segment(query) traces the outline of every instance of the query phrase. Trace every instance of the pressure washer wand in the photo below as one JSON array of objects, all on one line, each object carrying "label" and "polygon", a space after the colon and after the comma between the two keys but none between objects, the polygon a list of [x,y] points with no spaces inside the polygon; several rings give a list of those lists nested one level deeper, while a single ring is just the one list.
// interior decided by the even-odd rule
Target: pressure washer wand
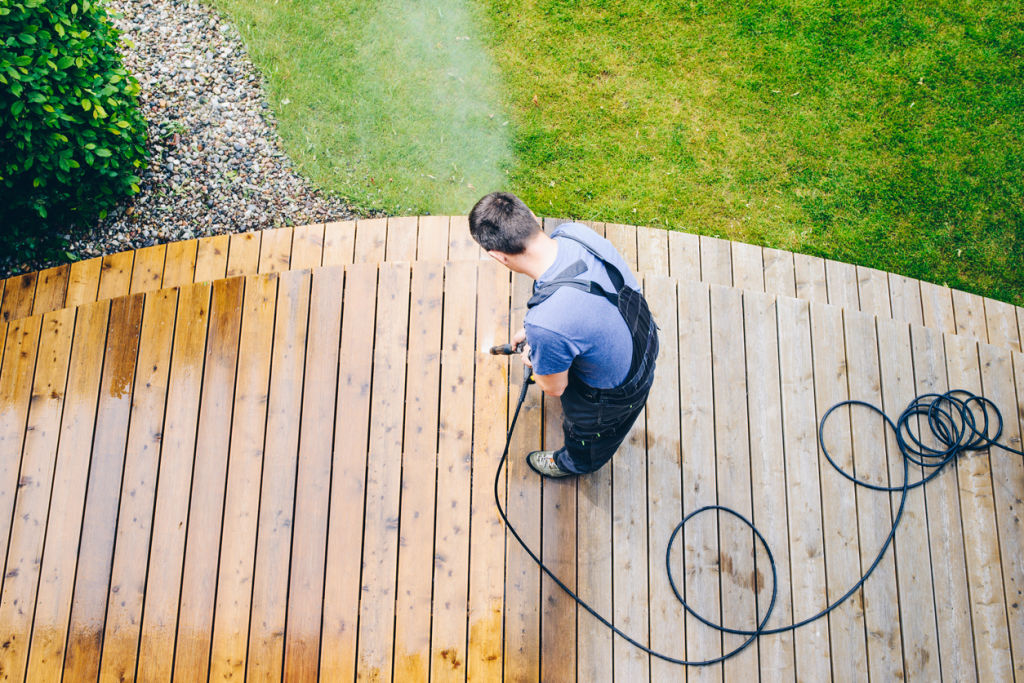
[{"label": "pressure washer wand", "polygon": [[490,347],[490,355],[512,355],[521,353],[524,347],[524,342],[513,345],[510,343]]}]

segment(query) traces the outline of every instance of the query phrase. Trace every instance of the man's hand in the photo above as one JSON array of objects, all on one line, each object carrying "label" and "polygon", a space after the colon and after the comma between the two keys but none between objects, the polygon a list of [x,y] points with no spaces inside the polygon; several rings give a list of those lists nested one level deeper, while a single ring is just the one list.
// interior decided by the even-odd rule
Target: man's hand
[{"label": "man's hand", "polygon": [[[563,372],[547,375],[533,375],[534,382],[538,385],[545,394],[554,397],[559,397],[564,391],[568,383],[568,370]],[[532,369],[532,363],[530,359],[530,345],[526,344],[523,351],[520,355],[523,363]],[[525,329],[520,329],[512,338],[511,343],[514,345],[526,341],[526,334]]]}]

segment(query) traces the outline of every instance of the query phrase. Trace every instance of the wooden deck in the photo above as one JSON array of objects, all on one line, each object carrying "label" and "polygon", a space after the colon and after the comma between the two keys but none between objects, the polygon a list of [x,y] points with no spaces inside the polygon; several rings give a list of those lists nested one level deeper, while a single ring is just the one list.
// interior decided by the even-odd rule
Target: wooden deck
[{"label": "wooden deck", "polygon": [[[486,681],[879,680],[1024,681],[1023,459],[998,450],[970,455],[925,488],[912,491],[894,546],[862,591],[828,617],[791,633],[766,637],[723,665],[687,669],[648,658],[576,607],[508,537],[493,507],[492,480],[521,374],[517,363],[485,354],[521,322],[530,282],[481,257],[460,218],[428,217],[276,230],[155,247],[6,281],[0,339],[0,546],[7,549],[0,596],[0,672],[5,680],[282,680]],[[808,616],[845,591],[878,552],[899,498],[856,489],[820,458],[815,429],[824,409],[845,398],[869,399],[895,416],[916,393],[962,387],[990,397],[1007,418],[1002,442],[1020,449],[1024,404],[1021,310],[874,271],[696,236],[596,224],[636,266],[663,336],[658,375],[645,415],[608,468],[574,481],[540,481],[521,459],[526,450],[560,442],[559,406],[532,388],[513,441],[513,455],[501,488],[511,520],[544,561],[591,604],[636,638],[677,657],[711,658],[739,642],[704,627],[674,602],[663,568],[667,537],[684,512],[715,502],[749,514],[770,542],[779,568],[779,600],[770,627]],[[764,557],[735,522],[708,516],[691,526],[673,560],[695,609],[732,626],[752,626],[772,591]],[[896,484],[903,473],[892,441],[875,417],[843,411],[827,430],[837,456],[860,476]]]}]

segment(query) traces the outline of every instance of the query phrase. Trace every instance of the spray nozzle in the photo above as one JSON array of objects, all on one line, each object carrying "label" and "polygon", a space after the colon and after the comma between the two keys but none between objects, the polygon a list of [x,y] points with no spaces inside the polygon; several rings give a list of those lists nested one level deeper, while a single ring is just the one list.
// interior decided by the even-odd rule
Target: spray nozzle
[{"label": "spray nozzle", "polygon": [[520,342],[519,344],[515,345],[509,343],[493,346],[490,349],[490,355],[511,355],[521,353],[524,347],[524,342]]}]

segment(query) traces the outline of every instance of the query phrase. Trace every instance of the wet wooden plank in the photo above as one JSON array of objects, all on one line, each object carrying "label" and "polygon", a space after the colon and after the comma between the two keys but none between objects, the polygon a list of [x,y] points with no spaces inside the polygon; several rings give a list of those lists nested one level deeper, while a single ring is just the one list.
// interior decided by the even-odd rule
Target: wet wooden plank
[{"label": "wet wooden plank", "polygon": [[[904,671],[897,570],[894,553],[890,551],[884,555],[869,581],[862,588],[867,645],[868,676],[873,680],[902,680],[917,673]],[[867,313],[846,310],[844,316],[849,388],[850,397],[877,405],[882,405],[881,372],[879,365],[879,347],[875,329],[875,318]],[[864,408],[852,407],[850,416],[851,422],[854,472],[860,479],[878,486],[890,486],[890,480],[886,449],[886,424],[882,418]],[[885,504],[886,495],[863,487],[856,487],[856,508],[860,548],[860,570],[870,567],[891,529],[893,521],[891,508]],[[904,345],[909,351],[909,339],[904,339]]]},{"label": "wet wooden plank", "polygon": [[96,258],[74,262],[71,266],[64,306],[71,307],[93,302],[97,300],[97,296],[102,258]]},{"label": "wet wooden plank", "polygon": [[989,343],[996,346],[1001,346],[1016,351],[1022,350],[1015,312],[1015,308],[1010,304],[992,299],[984,299],[985,315]]},{"label": "wet wooden plank", "polygon": [[370,680],[391,680],[394,643],[394,612],[399,532],[397,525],[400,514],[401,471],[392,464],[401,462],[407,350],[410,270],[408,264],[388,262],[381,265],[379,275],[372,383],[372,402],[370,416],[370,442],[366,478],[366,500],[363,524],[363,557],[360,590],[358,676]]},{"label": "wet wooden plank", "polygon": [[[1020,655],[1024,650],[1024,537],[1021,530],[1024,519],[1024,506],[1020,495],[1024,488],[1024,460],[1018,455],[996,448],[990,452],[994,500],[1010,640],[1012,649],[1013,673],[1017,680],[1024,680],[1024,662]],[[1022,451],[1020,415],[1024,412],[1024,402],[1017,399],[1017,395],[1024,396],[1024,366],[1024,356],[1003,347],[981,344],[979,350],[984,395],[994,402],[1004,417],[1004,431],[998,443]],[[1017,380],[1015,388],[1015,367]]]},{"label": "wet wooden plank", "polygon": [[298,416],[301,404],[310,290],[310,271],[286,271],[280,274],[266,431],[265,451],[275,457],[264,459],[257,537],[246,680],[280,680],[282,676],[289,558],[292,539],[299,427]]},{"label": "wet wooden plank", "polygon": [[261,477],[264,457],[264,444],[278,277],[276,272],[246,277],[242,312],[241,331],[225,499],[225,506],[211,646],[210,681],[236,680],[244,677],[255,553]]},{"label": "wet wooden plank", "polygon": [[110,303],[104,301],[83,305],[77,312],[64,407],[50,499],[64,502],[57,510],[52,508],[46,522],[46,533],[37,592],[30,650],[13,648],[5,670],[16,681],[24,677],[25,657],[28,653],[30,680],[60,680],[63,663],[79,543],[93,432],[103,363]]},{"label": "wet wooden plank", "polygon": [[770,294],[792,297],[796,296],[795,266],[793,253],[777,249],[765,247],[763,251],[765,291]]},{"label": "wet wooden plank", "polygon": [[67,263],[63,265],[41,271],[38,276],[32,314],[39,315],[64,308],[71,266]]},{"label": "wet wooden plank", "polygon": [[211,281],[226,277],[227,264],[230,246],[230,237],[226,234],[198,239],[194,277],[195,282]]},{"label": "wet wooden plank", "polygon": [[237,277],[215,281],[212,286],[212,297],[192,482],[188,516],[174,664],[174,679],[207,679],[223,510],[227,463],[240,331],[244,278]]},{"label": "wet wooden plank", "polygon": [[134,252],[127,251],[111,255],[103,256],[101,264],[99,284],[97,294],[97,299],[111,299],[129,294],[134,258]]},{"label": "wet wooden plank", "polygon": [[132,409],[128,430],[127,453],[121,489],[121,499],[104,630],[100,675],[102,680],[130,680],[134,678],[146,579],[146,572],[164,417],[177,297],[176,289],[164,289],[146,294],[140,340]]},{"label": "wet wooden plank", "polygon": [[262,232],[237,233],[231,234],[229,238],[227,266],[225,276],[230,277],[251,275],[257,273],[259,265],[259,257]]},{"label": "wet wooden plank", "polygon": [[823,259],[802,254],[793,254],[794,262],[795,286],[796,297],[803,300],[822,304],[827,303],[827,286]]},{"label": "wet wooden plank", "polygon": [[[665,277],[645,276],[644,291],[652,314],[659,326],[660,350],[655,371],[655,378],[647,404],[647,451],[649,486],[647,506],[650,523],[648,530],[648,565],[650,569],[650,644],[652,649],[680,658],[685,656],[684,627],[684,610],[673,593],[664,569],[665,549],[672,531],[683,515],[682,505],[680,445],[680,407],[677,322],[678,310],[675,281]],[[680,670],[678,666],[653,657],[651,663],[651,677],[655,682],[679,678]],[[677,545],[673,565],[675,576],[682,577],[682,547]],[[582,613],[579,620],[591,620],[591,616]],[[588,524],[587,518],[580,517],[581,527]]]},{"label": "wet wooden plank", "polygon": [[[928,514],[927,519],[934,590],[933,597],[935,605],[941,672],[950,680],[975,680],[977,676],[976,662],[971,619],[963,533],[961,526],[961,514],[955,465],[951,465],[955,471],[945,473],[928,484],[924,492]],[[916,393],[943,393],[948,390],[942,333],[930,328],[911,327]],[[933,438],[924,442],[933,447],[937,446]],[[922,424],[922,432],[927,434],[927,426]]]},{"label": "wet wooden plank", "polygon": [[508,362],[488,354],[489,342],[506,338],[509,334],[510,296],[510,272],[491,259],[478,265],[477,312],[475,395],[473,438],[474,445],[471,505],[467,678],[473,681],[493,681],[502,679],[502,635],[504,606],[505,536],[502,522],[494,509],[494,462],[504,446],[508,416]]},{"label": "wet wooden plank", "polygon": [[[714,419],[717,482],[723,482],[718,491],[718,504],[730,507],[749,519],[753,517],[751,479],[751,461],[747,412],[736,407],[742,406],[747,396],[745,369],[745,344],[743,334],[743,306],[742,291],[732,288],[711,286],[712,344]],[[721,608],[723,614],[729,615],[729,624],[742,624],[751,629],[757,624],[756,585],[753,535],[735,520],[721,518],[720,523]],[[749,647],[724,663],[725,678],[729,680],[755,680],[758,676],[758,651]],[[747,640],[745,636],[728,634],[723,636],[723,649],[730,652]]]},{"label": "wet wooden plank", "polygon": [[891,273],[888,276],[889,280],[890,300],[893,319],[916,325],[924,325],[920,281],[899,275]]},{"label": "wet wooden plank", "polygon": [[373,263],[379,263],[385,259],[387,220],[383,218],[375,219],[366,219],[357,221],[354,246],[354,262]]},{"label": "wet wooden plank", "polygon": [[[28,402],[27,427],[21,452],[20,474],[16,469],[16,497],[9,543],[4,546],[6,559],[0,603],[0,620],[4,633],[4,647],[0,649],[0,671],[20,681],[24,675],[42,556],[49,504],[66,390],[75,314],[70,308],[42,316],[37,354],[25,352],[37,356],[36,369]],[[6,440],[3,455],[5,475],[9,460],[15,456],[14,449],[8,450]],[[2,422],[5,426],[10,414],[4,411]],[[20,355],[22,349],[11,348],[12,355]]]},{"label": "wet wooden plank", "polygon": [[325,224],[324,247],[322,265],[327,266],[348,264],[353,262],[353,255],[355,243],[355,221],[339,221]]},{"label": "wet wooden plank", "polygon": [[3,302],[0,306],[0,322],[9,322],[31,316],[38,276],[38,272],[32,272],[10,278],[6,282],[4,293]]},{"label": "wet wooden plank", "polygon": [[[999,541],[989,450],[983,450],[960,459],[957,465],[961,510],[975,646],[977,650],[978,676],[980,680],[1004,681],[1013,679],[1013,663],[1010,647],[1006,605],[1000,562]],[[980,394],[982,390],[977,341],[960,334],[945,336],[948,377],[951,386]]]},{"label": "wet wooden plank", "polygon": [[945,333],[956,333],[957,328],[954,316],[951,289],[931,283],[920,281],[924,326]]},{"label": "wet wooden plank", "polygon": [[260,255],[257,273],[282,272],[289,270],[291,261],[291,249],[293,234],[293,229],[289,227],[262,230],[260,245]]},{"label": "wet wooden plank", "polygon": [[[440,367],[441,320],[443,289],[443,266],[440,262],[421,262],[413,263],[410,306],[408,364],[402,472],[402,487],[395,626],[394,680],[425,680],[429,677],[430,623],[434,539],[436,458]],[[443,247],[447,252],[447,221],[445,221]]]},{"label": "wet wooden plank", "polygon": [[356,641],[360,588],[362,527],[369,426],[370,390],[373,346],[366,341],[372,338],[375,322],[377,279],[377,265],[362,263],[346,267],[345,292],[339,361],[338,399],[334,425],[335,434],[350,434],[348,438],[335,438],[328,531],[325,585],[333,587],[324,594],[320,676],[324,680],[353,680],[356,672]]},{"label": "wet wooden plank", "polygon": [[671,276],[680,280],[700,281],[700,247],[699,236],[695,234],[677,230],[668,232],[669,254],[669,271]]},{"label": "wet wooden plank", "polygon": [[951,290],[957,335],[964,335],[976,340],[984,342],[988,341],[984,302],[983,298],[977,295],[957,290]]},{"label": "wet wooden plank", "polygon": [[289,268],[293,270],[318,267],[322,264],[324,247],[325,224],[312,224],[294,228]]},{"label": "wet wooden plank", "polygon": [[194,282],[195,269],[198,246],[197,239],[181,242],[172,242],[167,245],[162,287],[180,287]]},{"label": "wet wooden plank", "polygon": [[606,239],[608,239],[623,258],[628,266],[636,273],[638,258],[637,248],[636,227],[627,225],[608,223],[606,225]]},{"label": "wet wooden plank", "polygon": [[[540,569],[511,536],[507,533],[505,629],[505,680],[526,683],[540,679]],[[526,463],[525,454],[541,448],[541,433],[542,393],[534,386],[526,395],[511,442],[507,467],[507,514],[520,535],[531,549],[541,548],[541,480]],[[523,327],[526,305],[532,291],[532,278],[514,273],[511,321],[510,330],[514,333]],[[607,647],[603,657],[586,649],[590,642],[583,632],[582,626],[579,640],[581,672],[588,661],[597,669],[605,660],[608,666],[604,670],[610,679],[611,653],[610,633],[593,630],[598,637],[604,637]],[[508,401],[517,401],[523,375],[523,364],[514,356],[509,362],[510,383]],[[606,573],[605,593],[584,593],[599,600],[602,595],[609,610],[611,583],[609,545],[601,545],[601,556]],[[579,583],[581,591],[586,590],[590,569],[601,563],[597,555],[590,555],[590,562],[579,568]],[[602,528],[610,540],[610,508],[605,506],[602,523],[595,521],[591,528]],[[582,562],[586,538],[582,533],[578,549]],[[596,509],[590,511],[599,520],[599,513]],[[607,497],[610,503],[610,477]],[[495,343],[506,341],[496,338]],[[584,653],[590,653],[589,660]]]},{"label": "wet wooden plank", "polygon": [[739,242],[731,242],[731,256],[733,271],[733,285],[744,290],[759,292],[764,291],[764,269],[762,249],[758,246]]},{"label": "wet wooden plank", "polygon": [[[746,292],[744,296],[744,322],[746,357],[747,408],[750,440],[752,445],[751,471],[754,511],[753,521],[763,533],[772,550],[778,571],[777,601],[768,627],[784,626],[793,623],[793,610],[787,518],[787,496],[776,493],[787,490],[785,457],[783,446],[783,421],[780,395],[779,342],[775,296]],[[795,680],[794,639],[792,631],[778,634],[761,636],[757,643],[763,676],[778,680]],[[756,559],[758,581],[757,600],[758,615],[763,615],[770,601],[770,571],[766,555],[758,548]]]},{"label": "wet wooden plank", "polygon": [[700,240],[701,266],[701,278],[704,283],[733,286],[731,245],[729,241],[718,238],[701,235]]},{"label": "wet wooden plank", "polygon": [[166,245],[155,245],[150,247],[143,248],[136,251],[129,289],[130,293],[143,293],[160,289],[162,285],[165,259],[167,249]]},{"label": "wet wooden plank", "polygon": [[199,409],[203,366],[207,335],[211,288],[208,282],[181,287],[179,296],[159,472],[139,654],[138,678],[142,680],[167,681],[171,679],[188,509]]},{"label": "wet wooden plank", "polygon": [[853,265],[826,259],[825,263],[828,303],[837,306],[853,310],[860,310],[860,303],[858,291],[858,268]]},{"label": "wet wooden plank", "polygon": [[449,216],[420,216],[417,236],[416,259],[422,262],[443,262],[447,259],[449,243]]},{"label": "wet wooden plank", "polygon": [[417,237],[417,217],[394,217],[388,218],[387,233],[385,251],[385,258],[389,261],[412,261],[416,259]]},{"label": "wet wooden plank", "polygon": [[461,260],[475,260],[484,256],[483,251],[473,239],[469,231],[468,216],[451,216],[449,226],[449,250],[448,259],[452,261]]},{"label": "wet wooden plank", "polygon": [[[809,306],[807,302],[795,299],[779,299],[777,303],[784,446],[786,461],[787,493],[794,619],[803,620],[825,607],[826,593],[824,542],[821,526],[821,496],[818,463]],[[828,621],[820,619],[794,632],[796,667],[801,677],[810,680],[826,680],[832,675]]]},{"label": "wet wooden plank", "polygon": [[648,275],[668,276],[669,272],[669,256],[668,231],[656,228],[637,228],[637,235],[638,271]]},{"label": "wet wooden plank", "polygon": [[472,382],[474,350],[467,340],[473,338],[475,301],[463,293],[476,291],[476,263],[451,262],[446,268],[441,367],[441,391],[438,457],[436,538],[435,543],[433,613],[431,648],[431,681],[461,680],[465,674],[466,650],[466,614],[468,575],[471,465],[472,393],[468,389]]},{"label": "wet wooden plank", "polygon": [[69,680],[97,679],[99,670],[104,619],[110,582],[122,476],[125,461],[127,436],[144,302],[144,295],[138,294],[112,301],[99,401],[93,438],[93,445],[71,611],[67,651],[65,655],[64,676]]},{"label": "wet wooden plank", "polygon": [[858,266],[856,268],[861,311],[882,318],[892,317],[892,309],[888,274],[876,269]]}]

